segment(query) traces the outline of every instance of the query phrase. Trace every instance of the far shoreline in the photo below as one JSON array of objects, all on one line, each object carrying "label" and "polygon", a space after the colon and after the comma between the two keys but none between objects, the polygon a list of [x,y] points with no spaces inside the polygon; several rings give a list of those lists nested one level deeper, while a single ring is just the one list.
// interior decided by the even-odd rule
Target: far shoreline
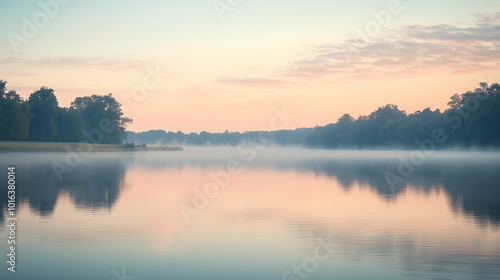
[{"label": "far shoreline", "polygon": [[0,153],[21,152],[63,152],[79,150],[81,149],[86,152],[114,152],[137,151],[183,151],[183,148],[179,146],[154,146],[150,147],[141,145],[136,145],[132,143],[122,144],[96,144],[85,142],[40,142],[18,141],[0,141]]}]

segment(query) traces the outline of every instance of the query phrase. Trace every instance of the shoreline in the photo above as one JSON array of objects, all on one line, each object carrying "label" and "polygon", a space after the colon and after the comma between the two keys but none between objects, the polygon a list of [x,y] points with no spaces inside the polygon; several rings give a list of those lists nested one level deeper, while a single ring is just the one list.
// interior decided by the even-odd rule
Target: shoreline
[{"label": "shoreline", "polygon": [[37,142],[15,141],[0,141],[0,153],[21,152],[64,152],[80,149],[87,151],[86,148],[89,144],[91,147],[90,152],[113,152],[136,151],[183,151],[183,148],[179,146],[156,146],[152,147],[140,146],[135,146],[131,147],[126,144],[93,144],[77,142]]}]

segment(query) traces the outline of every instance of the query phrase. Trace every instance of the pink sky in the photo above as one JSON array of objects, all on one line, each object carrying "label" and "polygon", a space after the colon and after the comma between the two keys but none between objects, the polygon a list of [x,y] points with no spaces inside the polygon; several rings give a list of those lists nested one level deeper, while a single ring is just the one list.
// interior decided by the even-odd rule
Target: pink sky
[{"label": "pink sky", "polygon": [[[346,112],[356,117],[368,114],[384,104],[393,103],[409,113],[426,108],[445,109],[450,96],[474,89],[480,81],[499,82],[500,72],[500,11],[498,1],[483,0],[471,5],[465,2],[456,2],[453,12],[445,4],[399,2],[399,13],[388,8],[391,2],[376,0],[349,4],[338,2],[318,2],[305,6],[285,4],[269,6],[262,2],[245,3],[220,17],[211,5],[189,6],[145,1],[143,5],[128,3],[113,7],[114,0],[104,4],[98,12],[92,13],[96,3],[78,2],[60,5],[58,12],[25,43],[14,46],[8,34],[22,35],[23,17],[29,19],[43,8],[36,2],[22,6],[2,3],[0,7],[12,11],[1,21],[5,35],[0,43],[0,79],[8,80],[8,88],[16,90],[24,99],[41,86],[53,87],[61,106],[68,106],[76,96],[112,93],[124,106],[126,116],[135,119],[128,129],[135,131],[162,129],[169,131],[200,132],[240,131],[268,129],[273,110],[285,108],[297,117],[285,128],[311,127],[331,123]],[[387,21],[377,21],[377,17],[389,13]],[[142,11],[131,18],[125,15],[132,11]],[[162,73],[156,79],[153,68]],[[359,36],[358,29],[367,32]],[[141,89],[145,80],[147,89]]]}]

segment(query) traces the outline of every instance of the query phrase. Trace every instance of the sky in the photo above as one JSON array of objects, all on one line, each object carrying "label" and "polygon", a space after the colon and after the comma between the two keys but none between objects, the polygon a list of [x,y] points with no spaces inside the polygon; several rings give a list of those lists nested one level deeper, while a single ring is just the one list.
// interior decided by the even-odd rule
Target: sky
[{"label": "sky", "polygon": [[8,89],[14,89],[24,98],[43,86],[54,89],[60,105],[67,108],[76,97],[111,93],[122,104],[125,116],[135,120],[127,129],[138,132],[154,129],[189,132],[208,132],[267,130],[277,110],[295,116],[284,128],[312,127],[334,122],[346,112],[355,117],[369,114],[381,106],[391,103],[410,113],[425,108],[445,110],[451,95],[472,90],[481,82],[500,82],[500,0],[455,1],[405,0],[362,0],[358,1],[304,0],[271,1],[257,0],[116,1],[72,0],[9,1],[0,0],[0,79],[6,80]]}]

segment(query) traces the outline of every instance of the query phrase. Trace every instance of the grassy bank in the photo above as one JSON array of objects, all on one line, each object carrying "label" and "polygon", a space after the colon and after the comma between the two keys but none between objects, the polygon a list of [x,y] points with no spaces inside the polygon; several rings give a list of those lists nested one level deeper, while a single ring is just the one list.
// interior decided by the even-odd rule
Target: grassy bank
[{"label": "grassy bank", "polygon": [[81,143],[45,142],[32,142],[10,141],[0,141],[0,152],[63,152],[79,150],[88,151],[86,150],[91,150],[95,152],[108,152],[131,151],[182,151],[183,147],[165,146],[161,146],[149,147],[131,144],[123,144],[119,145],[115,144],[89,144]]}]

